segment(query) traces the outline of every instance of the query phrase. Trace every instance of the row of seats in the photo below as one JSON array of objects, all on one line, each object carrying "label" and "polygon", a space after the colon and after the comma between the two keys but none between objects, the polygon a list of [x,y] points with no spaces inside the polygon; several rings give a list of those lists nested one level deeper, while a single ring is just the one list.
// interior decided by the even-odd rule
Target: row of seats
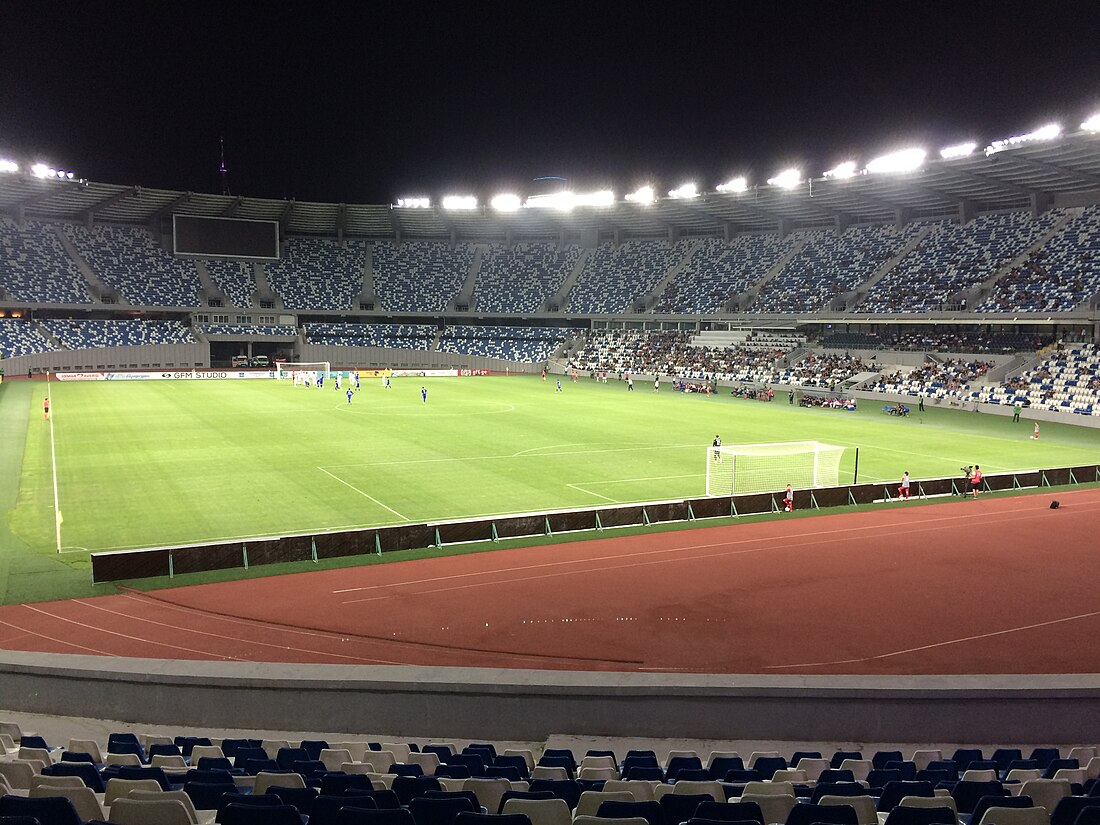
[{"label": "row of seats", "polygon": [[38,303],[83,304],[91,302],[87,281],[66,251],[51,225],[29,220],[22,228],[6,217],[0,217],[0,289],[14,300]]},{"label": "row of seats", "polygon": [[674,266],[682,261],[688,253],[687,242],[682,241],[672,245],[662,241],[627,241],[619,246],[603,244],[593,250],[569,295],[567,308],[574,313],[620,313],[629,309],[635,299],[652,291]]},{"label": "row of seats", "polygon": [[297,336],[297,328],[291,324],[240,324],[210,323],[197,325],[198,331],[204,334],[213,335],[231,335],[244,337],[255,336]]},{"label": "row of seats", "polygon": [[489,357],[519,362],[536,363],[545,363],[567,337],[579,333],[579,331],[550,327],[518,327],[453,325],[446,328],[439,338],[439,350],[473,356]]},{"label": "row of seats", "polygon": [[795,243],[795,235],[782,238],[777,234],[740,235],[729,243],[717,238],[702,239],[688,263],[664,289],[654,310],[661,313],[692,313],[707,314],[721,311],[730,299],[748,290],[753,283],[759,280],[787,254]]},{"label": "row of seats", "polygon": [[1090,343],[1050,348],[1044,359],[1035,367],[998,385],[976,388],[969,393],[968,400],[997,404],[1025,406],[1082,415],[1100,415],[1100,349]]},{"label": "row of seats", "polygon": [[366,243],[361,241],[347,241],[343,244],[327,240],[293,238],[286,242],[281,260],[263,264],[270,287],[283,298],[284,308],[298,310],[342,310],[351,308],[353,301],[363,290]]},{"label": "row of seats", "polygon": [[529,313],[537,311],[547,298],[556,294],[579,261],[581,249],[571,245],[563,248],[551,243],[517,243],[511,248],[497,244],[490,245],[481,261],[474,293],[474,308],[480,313]]},{"label": "row of seats", "polygon": [[212,259],[204,261],[206,268],[214,282],[222,291],[234,307],[247,308],[252,305],[252,298],[256,290],[255,272],[251,262],[218,259]]},{"label": "row of seats", "polygon": [[40,322],[41,327],[68,349],[86,349],[91,348],[192,343],[196,342],[188,328],[178,321],[154,321],[135,319],[113,320],[93,320],[51,319]]},{"label": "row of seats", "polygon": [[0,318],[0,360],[10,358],[52,351],[56,348],[41,331],[34,322],[21,319]]}]

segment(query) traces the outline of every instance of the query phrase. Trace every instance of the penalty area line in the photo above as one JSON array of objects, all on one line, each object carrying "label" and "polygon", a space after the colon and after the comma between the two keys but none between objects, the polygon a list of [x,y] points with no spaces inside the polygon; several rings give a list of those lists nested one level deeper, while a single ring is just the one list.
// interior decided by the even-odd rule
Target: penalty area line
[{"label": "penalty area line", "polygon": [[365,492],[335,475],[319,465],[317,469],[378,505],[404,521],[408,522],[412,520]]},{"label": "penalty area line", "polygon": [[616,499],[611,498],[587,489],[577,484],[567,483],[566,486],[570,488],[578,491],[604,500],[616,504],[621,503]]}]

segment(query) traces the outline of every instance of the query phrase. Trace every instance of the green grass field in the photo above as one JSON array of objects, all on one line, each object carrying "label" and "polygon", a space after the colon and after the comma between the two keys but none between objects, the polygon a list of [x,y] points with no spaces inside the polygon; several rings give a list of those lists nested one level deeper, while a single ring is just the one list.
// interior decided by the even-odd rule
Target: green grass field
[{"label": "green grass field", "polygon": [[[884,415],[873,401],[855,413],[787,406],[785,394],[772,403],[684,395],[640,385],[630,394],[622,384],[566,383],[561,394],[535,376],[479,378],[396,379],[390,391],[369,380],[350,406],[334,389],[300,389],[275,381],[171,381],[51,384],[64,564],[86,572],[88,552],[283,534],[703,495],[707,447],[717,432],[726,444],[811,440],[859,448],[859,481],[894,480],[906,469],[916,478],[958,474],[960,465],[978,462],[988,472],[1100,461],[1100,431],[1064,424],[1042,424],[1042,441],[1031,441],[1031,423],[938,408],[903,419]],[[50,428],[40,414],[46,383],[10,382],[0,387],[3,465],[22,469],[0,482],[0,498],[9,499],[7,551],[56,559]],[[855,450],[846,452],[840,481],[851,481]],[[428,405],[421,404],[420,385],[428,387]],[[9,582],[4,600],[16,597]]]}]

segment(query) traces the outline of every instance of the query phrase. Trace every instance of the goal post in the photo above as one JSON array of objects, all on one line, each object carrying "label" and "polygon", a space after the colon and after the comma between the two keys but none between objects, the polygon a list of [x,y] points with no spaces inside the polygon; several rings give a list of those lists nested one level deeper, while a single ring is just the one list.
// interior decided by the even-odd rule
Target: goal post
[{"label": "goal post", "polygon": [[310,362],[296,363],[276,362],[275,379],[280,380],[291,380],[294,385],[298,385],[304,376],[308,376],[313,381],[318,374],[328,377],[330,373],[330,362]]},{"label": "goal post", "polygon": [[783,491],[789,483],[796,488],[813,488],[839,485],[840,463],[846,448],[815,441],[709,447],[707,451],[706,482],[706,496],[714,496]]}]

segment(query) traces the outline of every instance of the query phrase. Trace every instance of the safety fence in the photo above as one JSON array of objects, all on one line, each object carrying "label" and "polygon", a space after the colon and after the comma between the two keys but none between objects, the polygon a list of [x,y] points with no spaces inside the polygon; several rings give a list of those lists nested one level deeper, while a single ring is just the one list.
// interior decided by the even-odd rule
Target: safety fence
[{"label": "safety fence", "polygon": [[[92,576],[95,583],[180,575],[208,571],[357,556],[474,542],[483,542],[666,523],[778,513],[783,509],[781,492],[672,500],[414,524],[404,524],[366,529],[261,538],[91,554]],[[983,475],[980,490],[989,492],[1100,482],[1100,465],[1085,465]],[[819,509],[886,502],[898,498],[898,482],[876,482],[795,491],[794,500],[796,510]],[[966,495],[971,485],[962,473],[956,477],[912,480],[911,495],[917,499]]]}]

